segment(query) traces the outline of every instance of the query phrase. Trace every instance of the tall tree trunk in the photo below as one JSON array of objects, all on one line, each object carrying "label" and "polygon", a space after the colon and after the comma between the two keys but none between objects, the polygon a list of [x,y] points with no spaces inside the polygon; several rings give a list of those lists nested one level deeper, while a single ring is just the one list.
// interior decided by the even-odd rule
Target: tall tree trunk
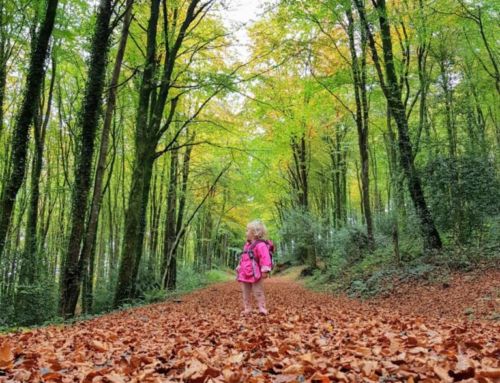
[{"label": "tall tree trunk", "polygon": [[404,170],[408,183],[409,190],[415,209],[420,221],[420,227],[424,242],[424,249],[429,250],[438,250],[442,248],[442,242],[425,199],[420,178],[415,167],[412,145],[410,141],[406,111],[401,95],[394,63],[391,34],[389,22],[386,9],[385,0],[372,0],[378,13],[384,60],[385,73],[387,82],[385,81],[374,38],[366,17],[364,5],[361,0],[354,0],[367,35],[373,59],[382,88],[392,114],[396,122],[398,130],[398,142],[401,166]]},{"label": "tall tree trunk", "polygon": [[335,126],[334,139],[330,138],[329,141],[329,153],[331,162],[333,186],[333,217],[334,227],[338,229],[346,224],[346,191],[345,189],[346,175],[345,150],[343,143],[345,136],[345,130],[339,125]]},{"label": "tall tree trunk", "polygon": [[133,166],[132,183],[130,191],[128,205],[125,217],[125,234],[122,249],[117,285],[114,300],[114,306],[116,307],[133,297],[136,274],[135,273],[135,264],[140,262],[145,222],[141,223],[147,208],[143,206],[143,201],[147,204],[149,189],[149,183],[151,178],[156,142],[152,142],[151,134],[148,130],[148,117],[150,113],[150,105],[154,88],[154,75],[156,71],[156,47],[158,23],[160,11],[160,0],[151,0],[150,15],[148,23],[146,61],[142,77],[136,121],[135,146],[135,157]]},{"label": "tall tree trunk", "polygon": [[85,221],[88,209],[88,196],[90,187],[92,163],[96,131],[98,125],[104,85],[109,45],[112,29],[110,25],[113,9],[113,0],[101,0],[99,6],[91,47],[91,52],[88,75],[82,107],[78,116],[77,125],[80,129],[77,145],[78,145],[77,158],[75,166],[75,182],[72,199],[71,227],[66,256],[63,265],[61,284],[61,291],[60,312],[63,317],[70,317],[74,315],[80,291],[81,277],[85,260],[80,257],[81,246],[84,235]]},{"label": "tall tree trunk", "polygon": [[122,245],[122,253],[118,275],[118,280],[115,295],[115,307],[125,302],[129,299],[135,296],[136,291],[135,286],[135,282],[139,266],[143,243],[147,205],[147,197],[149,193],[150,183],[154,159],[153,157],[154,149],[142,146],[137,152],[133,171],[127,210],[125,216],[124,239]]},{"label": "tall tree trunk", "polygon": [[453,92],[451,88],[450,79],[447,66],[449,59],[446,51],[447,47],[442,45],[439,59],[439,63],[441,78],[441,86],[444,94],[446,130],[448,137],[448,147],[450,158],[456,158],[457,154],[457,143],[455,121],[453,103]]},{"label": "tall tree trunk", "polygon": [[[289,171],[294,189],[294,193],[296,197],[299,210],[304,214],[309,213],[309,175],[308,160],[309,156],[306,143],[305,133],[302,133],[299,141],[296,137],[292,137],[291,145],[293,158],[293,168],[290,168]],[[311,267],[316,268],[316,257],[313,249],[309,244],[301,250],[301,258]]]},{"label": "tall tree trunk", "polygon": [[423,0],[419,0],[418,17],[419,23],[418,30],[420,31],[419,36],[419,43],[417,49],[417,61],[418,75],[420,87],[419,118],[419,124],[415,147],[415,156],[419,150],[422,133],[425,132],[426,141],[428,142],[430,135],[428,117],[427,97],[430,84],[427,66],[427,60],[430,44],[427,29],[427,25],[428,21],[425,17],[424,6]]},{"label": "tall tree trunk", "polygon": [[52,59],[52,73],[45,115],[42,115],[43,103],[40,104],[40,112],[34,124],[35,151],[32,161],[31,184],[31,189],[28,212],[24,253],[20,274],[20,284],[31,284],[35,282],[37,265],[39,261],[37,257],[37,238],[38,216],[38,209],[40,192],[39,185],[43,161],[43,155],[46,131],[49,123],[56,73],[56,61],[54,56]]},{"label": "tall tree trunk", "polygon": [[[168,272],[166,276],[166,287],[170,290],[175,290],[177,279],[177,248],[180,240],[179,236],[183,226],[183,219],[185,211],[187,192],[187,188],[190,166],[190,157],[193,146],[187,145],[183,156],[182,173],[182,181],[179,199],[179,204],[177,210],[177,216],[175,219],[176,225],[175,230],[175,234],[171,243],[169,251],[171,255],[168,257],[169,259],[167,266],[168,268]],[[194,141],[194,133],[190,140],[190,141]]]},{"label": "tall tree trunk", "polygon": [[176,209],[177,205],[178,161],[178,151],[176,150],[171,151],[170,168],[170,174],[167,198],[167,207],[165,223],[164,243],[163,256],[162,275],[166,272],[165,288],[172,290],[175,288],[175,283],[176,263],[174,259],[175,256],[171,248],[175,245],[176,233],[176,217],[177,213]]},{"label": "tall tree trunk", "polygon": [[298,206],[301,210],[305,212],[309,210],[308,181],[307,155],[305,135],[303,133],[299,141],[293,136],[291,143],[293,159],[293,167],[290,171],[295,186],[295,190]]},{"label": "tall tree trunk", "polygon": [[159,169],[160,177],[159,184],[160,191],[158,197],[156,195],[157,186],[158,172],[155,173],[155,179],[153,183],[153,189],[151,197],[151,215],[150,240],[148,264],[148,270],[150,275],[161,276],[161,270],[157,269],[159,239],[160,237],[159,231],[162,215],[164,203],[164,190],[165,172],[166,174],[165,167],[166,161],[164,161],[160,170]]},{"label": "tall tree trunk", "polygon": [[420,92],[419,115],[419,124],[415,148],[415,154],[418,153],[421,137],[424,131],[427,142],[430,136],[428,119],[427,100],[427,96],[429,88],[429,83],[427,70],[426,66],[427,58],[427,46],[423,44],[417,48],[418,64],[418,74],[420,85]]},{"label": "tall tree trunk", "polygon": [[369,133],[368,118],[369,112],[366,85],[366,34],[363,28],[361,30],[361,63],[359,62],[354,35],[354,22],[351,9],[349,8],[346,13],[348,21],[348,30],[349,44],[352,63],[351,64],[351,69],[354,81],[354,89],[356,105],[356,110],[355,119],[358,135],[358,143],[361,161],[361,185],[362,193],[361,193],[363,212],[365,220],[367,233],[368,245],[370,249],[374,249],[373,223],[370,202],[369,169],[368,131]]},{"label": "tall tree trunk", "polygon": [[93,265],[91,261],[91,254],[94,254],[98,224],[99,214],[102,202],[103,182],[106,166],[109,143],[110,131],[112,123],[113,115],[115,109],[119,78],[129,33],[129,28],[132,16],[132,10],[133,0],[127,0],[120,41],[111,80],[109,86],[109,91],[106,104],[106,111],[101,136],[101,142],[94,183],[94,187],[88,223],[80,256],[83,263],[84,277],[83,306],[83,312],[88,313],[91,311],[93,298],[92,289],[93,271]]},{"label": "tall tree trunk", "polygon": [[15,202],[16,197],[24,178],[26,166],[26,159],[29,140],[29,129],[36,112],[36,106],[39,99],[45,70],[44,66],[47,54],[50,39],[54,25],[57,10],[58,0],[48,0],[44,20],[36,36],[36,41],[31,52],[30,61],[24,93],[21,105],[17,116],[11,144],[12,152],[7,181],[0,200],[0,260],[5,246],[7,232],[9,227]]},{"label": "tall tree trunk", "polygon": [[401,173],[401,169],[399,165],[397,149],[397,139],[392,123],[392,118],[390,109],[387,105],[387,134],[384,133],[384,138],[389,166],[389,173],[390,177],[389,184],[389,190],[388,201],[391,201],[391,208],[396,211],[398,215],[406,216],[406,211],[404,197],[404,185],[403,174]]},{"label": "tall tree trunk", "polygon": [[0,38],[0,138],[2,137],[4,125],[4,104],[6,87],[7,73],[7,62],[8,58],[6,52],[5,53],[6,43],[5,39],[2,35]]}]

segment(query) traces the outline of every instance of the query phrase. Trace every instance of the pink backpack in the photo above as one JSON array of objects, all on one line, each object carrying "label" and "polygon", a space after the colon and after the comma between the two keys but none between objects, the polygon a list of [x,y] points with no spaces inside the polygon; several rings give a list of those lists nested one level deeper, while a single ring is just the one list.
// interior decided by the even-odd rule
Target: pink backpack
[{"label": "pink backpack", "polygon": [[[252,268],[254,269],[256,263],[254,260],[254,250],[257,244],[262,242],[265,243],[268,249],[271,261],[271,269],[275,268],[274,267],[273,252],[274,254],[275,249],[274,242],[273,244],[272,240],[267,240],[259,239],[254,241],[248,250],[244,250],[241,254],[242,255],[246,253],[249,257],[252,263]],[[255,275],[255,270],[254,272],[254,277]]]}]

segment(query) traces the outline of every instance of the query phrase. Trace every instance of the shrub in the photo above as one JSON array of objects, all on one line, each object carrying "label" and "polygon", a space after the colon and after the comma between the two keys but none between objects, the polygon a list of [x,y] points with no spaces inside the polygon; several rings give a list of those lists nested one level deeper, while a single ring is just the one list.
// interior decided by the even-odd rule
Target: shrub
[{"label": "shrub", "polygon": [[430,208],[437,224],[441,231],[447,231],[451,233],[458,244],[465,244],[476,238],[480,237],[487,229],[488,218],[498,215],[500,211],[500,180],[493,162],[487,158],[467,155],[458,158],[438,157],[428,162],[424,170],[424,176]]},{"label": "shrub", "polygon": [[17,287],[16,297],[14,304],[14,313],[15,323],[19,325],[31,325],[40,324],[45,322],[56,316],[57,312],[57,304],[58,300],[57,293],[57,287],[53,281],[41,281],[32,285],[21,285]]}]

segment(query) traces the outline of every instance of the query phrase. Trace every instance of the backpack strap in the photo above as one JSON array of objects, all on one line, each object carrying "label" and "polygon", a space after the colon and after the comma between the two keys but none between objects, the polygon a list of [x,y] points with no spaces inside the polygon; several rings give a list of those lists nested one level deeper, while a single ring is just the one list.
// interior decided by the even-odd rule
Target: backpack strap
[{"label": "backpack strap", "polygon": [[262,239],[258,239],[256,240],[251,244],[250,249],[252,251],[254,250],[256,246],[260,243],[267,243],[267,241]]},{"label": "backpack strap", "polygon": [[[255,276],[255,269],[254,267],[257,262],[255,261],[254,256],[254,251],[256,246],[260,243],[265,243],[269,250],[269,242],[266,240],[261,239],[257,239],[251,243],[250,248],[240,253],[241,257],[244,254],[248,254],[250,259],[252,263],[252,267],[254,276]],[[269,253],[272,263],[272,252],[270,249]]]},{"label": "backpack strap", "polygon": [[250,255],[253,259],[254,251],[255,247],[260,243],[267,243],[267,241],[260,239],[258,239],[251,243],[250,248],[241,252],[240,254],[242,254],[246,253]]}]

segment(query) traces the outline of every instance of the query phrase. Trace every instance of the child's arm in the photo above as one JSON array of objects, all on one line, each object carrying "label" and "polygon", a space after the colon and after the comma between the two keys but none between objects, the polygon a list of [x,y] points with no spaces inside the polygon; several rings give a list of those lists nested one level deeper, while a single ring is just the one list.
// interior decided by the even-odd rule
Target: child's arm
[{"label": "child's arm", "polygon": [[271,259],[267,245],[264,243],[259,243],[257,247],[256,248],[258,251],[259,263],[261,272],[264,278],[266,278],[272,267]]}]

